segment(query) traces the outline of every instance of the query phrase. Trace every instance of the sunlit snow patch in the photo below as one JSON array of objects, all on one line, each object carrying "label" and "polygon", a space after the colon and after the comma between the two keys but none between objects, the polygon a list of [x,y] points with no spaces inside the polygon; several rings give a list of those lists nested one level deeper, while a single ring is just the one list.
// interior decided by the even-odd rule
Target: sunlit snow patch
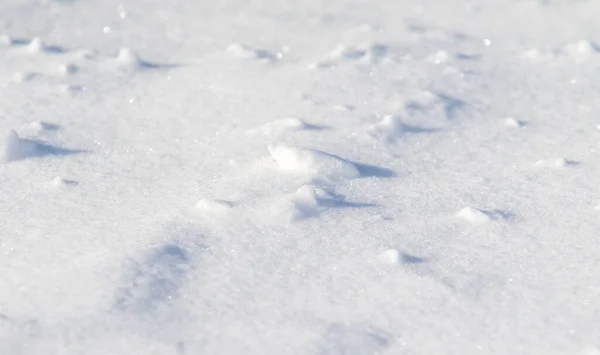
[{"label": "sunlit snow patch", "polygon": [[40,38],[36,37],[31,40],[32,41],[28,44],[27,49],[28,51],[36,54],[44,52],[46,49],[46,45]]},{"label": "sunlit snow patch", "polygon": [[337,197],[322,188],[308,185],[304,185],[297,190],[291,197],[292,206],[291,215],[292,220],[300,220],[316,216],[323,212],[328,208],[331,208],[337,200]]},{"label": "sunlit snow patch", "polygon": [[56,177],[51,181],[51,185],[52,185],[59,188],[65,187],[74,186],[78,185],[78,182],[73,180],[66,179],[59,176],[57,177]]},{"label": "sunlit snow patch", "polygon": [[378,123],[368,127],[368,132],[374,137],[388,141],[393,141],[403,134],[405,130],[405,126],[399,117],[395,115],[387,115]]},{"label": "sunlit snow patch", "polygon": [[132,49],[126,48],[122,48],[119,52],[117,59],[118,62],[121,67],[126,68],[133,69],[144,66],[144,63],[139,57]]},{"label": "sunlit snow patch", "polygon": [[504,122],[505,126],[510,129],[514,129],[523,127],[526,124],[513,118],[506,118]]},{"label": "sunlit snow patch", "polygon": [[392,265],[398,265],[402,264],[409,265],[417,265],[426,262],[425,258],[414,255],[407,253],[402,252],[396,249],[389,249],[379,255],[379,260],[380,262]]},{"label": "sunlit snow patch", "polygon": [[428,57],[426,60],[431,63],[436,64],[442,64],[447,62],[450,60],[451,56],[447,51],[443,50],[439,50],[434,54]]},{"label": "sunlit snow patch", "polygon": [[0,146],[2,150],[0,153],[0,161],[7,163],[33,157],[52,156],[62,156],[82,153],[85,151],[61,148],[45,144],[45,143],[29,139],[21,138],[14,130],[10,130],[0,137]]},{"label": "sunlit snow patch", "polygon": [[380,254],[379,257],[380,261],[387,264],[395,265],[399,265],[401,262],[401,254],[398,250],[394,249],[390,249]]},{"label": "sunlit snow patch", "polygon": [[13,39],[8,35],[4,34],[0,34],[0,46],[9,46],[13,44]]},{"label": "sunlit snow patch", "polygon": [[293,117],[289,117],[285,118],[281,118],[265,124],[259,127],[247,131],[247,133],[252,135],[259,134],[269,135],[276,134],[280,134],[284,132],[298,131],[310,128],[303,120]]},{"label": "sunlit snow patch", "polygon": [[359,169],[352,163],[340,157],[317,150],[286,145],[268,145],[268,149],[271,155],[279,166],[285,170],[295,171],[308,173],[330,178],[357,178],[361,175]]},{"label": "sunlit snow patch", "polygon": [[301,220],[315,216],[321,213],[323,209],[319,202],[319,197],[329,197],[329,194],[323,189],[306,185],[301,187],[291,196],[290,215],[292,221]]},{"label": "sunlit snow patch", "polygon": [[364,208],[376,206],[374,204],[348,201],[342,196],[337,195],[321,187],[312,185],[303,185],[296,191],[272,202],[269,208],[269,215],[273,216],[275,221],[294,222],[317,217],[326,212],[334,209],[353,208]]},{"label": "sunlit snow patch", "polygon": [[350,46],[338,45],[329,55],[330,58],[336,60],[353,61],[355,60],[364,63],[373,63],[381,59],[385,58],[388,50],[387,46],[379,44],[367,43],[369,44],[364,44],[354,47]]},{"label": "sunlit snow patch", "polygon": [[507,219],[506,214],[496,210],[484,210],[471,207],[465,207],[456,214],[456,217],[465,221],[474,226],[479,225],[485,224],[494,221],[498,221]]},{"label": "sunlit snow patch", "polygon": [[352,111],[356,109],[354,106],[342,104],[338,104],[340,105],[335,105],[331,108],[335,111],[346,112]]},{"label": "sunlit snow patch", "polygon": [[540,160],[536,161],[534,164],[535,167],[545,167],[558,168],[562,168],[575,164],[563,157],[558,157],[560,158],[556,158]]},{"label": "sunlit snow patch", "polygon": [[3,138],[2,145],[2,155],[1,160],[4,162],[9,162],[19,160],[38,155],[40,147],[38,143],[34,141],[29,140],[20,138],[18,134],[13,130],[8,131],[10,132],[5,133]]},{"label": "sunlit snow patch", "polygon": [[34,79],[40,75],[38,74],[33,72],[25,71],[21,71],[14,73],[12,77],[12,82],[15,83],[22,83],[30,81]]},{"label": "sunlit snow patch", "polygon": [[230,201],[214,199],[209,199],[205,198],[198,201],[194,207],[194,211],[204,214],[219,214],[224,213],[230,210],[234,207],[234,204]]},{"label": "sunlit snow patch", "polygon": [[587,40],[580,40],[575,42],[567,44],[564,48],[563,52],[575,59],[580,60],[588,58],[591,55],[599,52],[598,46],[592,42]]},{"label": "sunlit snow patch", "polygon": [[65,63],[58,66],[58,71],[63,75],[69,75],[74,74],[79,70],[78,66],[72,63]]},{"label": "sunlit snow patch", "polygon": [[233,56],[238,58],[249,59],[259,59],[271,61],[278,58],[270,52],[265,50],[255,49],[246,46],[238,43],[232,43],[227,48],[227,52]]}]

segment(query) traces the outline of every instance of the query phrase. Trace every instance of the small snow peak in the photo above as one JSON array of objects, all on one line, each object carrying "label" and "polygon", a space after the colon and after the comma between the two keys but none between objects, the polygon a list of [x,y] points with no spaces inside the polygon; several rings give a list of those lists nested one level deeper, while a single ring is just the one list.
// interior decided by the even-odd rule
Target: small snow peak
[{"label": "small snow peak", "polygon": [[34,37],[30,42],[27,47],[28,51],[36,54],[44,52],[46,49],[46,44],[38,37]]},{"label": "small snow peak", "polygon": [[13,76],[12,81],[15,83],[22,83],[30,81],[36,78],[38,75],[37,73],[24,71],[22,72],[16,72]]},{"label": "small snow peak", "polygon": [[51,184],[56,187],[65,187],[74,186],[78,185],[78,182],[73,180],[66,179],[59,176],[57,176],[52,180]]},{"label": "small snow peak", "polygon": [[493,214],[489,211],[481,210],[477,208],[469,207],[465,207],[456,214],[456,218],[457,217],[467,222],[472,225],[480,225],[488,223],[496,219]]},{"label": "small snow peak", "polygon": [[277,119],[273,121],[267,123],[259,127],[247,131],[247,133],[253,135],[255,134],[272,135],[280,134],[286,132],[301,131],[312,127],[299,118],[291,117],[284,117],[286,118]]},{"label": "small snow peak", "polygon": [[288,145],[277,145],[269,144],[267,148],[270,154],[276,162],[282,169],[307,173],[329,178],[348,178],[348,179],[360,177],[360,171],[354,164],[344,159],[328,153],[317,150]]},{"label": "small snow peak", "polygon": [[256,58],[257,56],[255,52],[249,48],[241,44],[237,43],[231,43],[227,48],[227,52],[238,58]]},{"label": "small snow peak", "polygon": [[138,56],[132,49],[128,48],[122,48],[119,52],[117,59],[123,66],[132,67],[136,67],[142,64],[142,63]]},{"label": "small snow peak", "polygon": [[355,110],[355,107],[350,105],[340,104],[338,105],[334,105],[332,108],[334,111],[347,112]]},{"label": "small snow peak", "polygon": [[449,53],[447,51],[443,50],[438,50],[437,52],[427,58],[427,61],[434,64],[441,64],[445,63],[449,61],[451,57]]},{"label": "small snow peak", "polygon": [[277,60],[283,58],[283,55],[275,55],[267,50],[251,48],[241,44],[237,43],[232,43],[227,48],[227,52],[233,56],[238,58],[247,59],[259,59],[269,61]]},{"label": "small snow peak", "polygon": [[1,158],[3,162],[10,162],[24,159],[28,157],[33,156],[37,153],[38,148],[38,144],[36,142],[25,139],[20,138],[16,131],[10,130],[4,134],[4,138],[2,144],[3,153]]},{"label": "small snow peak", "polygon": [[564,168],[571,165],[574,165],[575,163],[563,157],[559,157],[557,158],[545,159],[536,161],[534,164],[535,167],[541,167],[560,168]]},{"label": "small snow peak", "polygon": [[194,207],[195,210],[200,212],[207,213],[223,213],[233,208],[234,204],[230,201],[225,200],[213,199],[204,198],[199,200]]},{"label": "small snow peak", "polygon": [[400,252],[398,250],[394,249],[389,249],[379,255],[379,258],[381,262],[392,265],[397,265],[401,264],[402,260],[402,256]]},{"label": "small snow peak", "polygon": [[70,63],[67,63],[59,65],[58,69],[60,73],[64,75],[68,75],[76,73],[78,70],[79,69],[77,65]]},{"label": "small snow peak", "polygon": [[523,127],[525,125],[524,123],[513,118],[506,118],[504,122],[505,126],[510,129],[514,129]]},{"label": "small snow peak", "polygon": [[596,44],[591,41],[587,40],[581,40],[567,44],[564,48],[564,52],[568,55],[575,59],[580,60],[588,58],[591,55],[598,53],[600,49]]},{"label": "small snow peak", "polygon": [[5,34],[0,34],[0,46],[11,46],[13,43],[13,39],[9,36]]},{"label": "small snow peak", "polygon": [[368,131],[372,136],[389,141],[395,140],[405,132],[405,126],[400,117],[395,115],[386,115],[380,122],[373,125],[369,126]]}]

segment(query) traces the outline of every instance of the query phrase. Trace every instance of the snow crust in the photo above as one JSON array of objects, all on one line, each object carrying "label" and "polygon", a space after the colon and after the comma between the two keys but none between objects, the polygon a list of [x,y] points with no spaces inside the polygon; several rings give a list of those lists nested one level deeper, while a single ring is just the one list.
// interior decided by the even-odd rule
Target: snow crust
[{"label": "snow crust", "polygon": [[600,2],[580,0],[514,0],[492,1],[432,0],[266,0],[178,1],[140,0],[2,0],[0,12],[0,355],[214,355],[536,354],[553,355],[600,355],[600,190]]}]

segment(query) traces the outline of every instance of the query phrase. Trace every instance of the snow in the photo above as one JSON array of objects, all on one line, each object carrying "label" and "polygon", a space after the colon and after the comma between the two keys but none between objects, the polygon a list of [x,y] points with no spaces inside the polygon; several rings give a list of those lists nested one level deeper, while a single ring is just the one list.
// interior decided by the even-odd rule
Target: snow
[{"label": "snow", "polygon": [[360,176],[360,172],[357,166],[350,162],[334,155],[317,150],[295,146],[283,145],[268,145],[268,151],[279,166],[286,170],[297,171],[326,178],[356,178]]},{"label": "snow", "polygon": [[368,1],[356,0],[308,1],[6,0],[0,6],[0,355],[52,354],[232,354],[372,355],[377,354],[600,354],[599,151],[600,3],[594,1],[540,0],[473,1],[445,0]]},{"label": "snow", "polygon": [[26,139],[20,138],[18,134],[14,130],[10,130],[10,131],[6,133],[2,143],[4,145],[2,158],[4,162],[9,162],[35,156],[42,153],[42,149],[41,145],[34,141]]},{"label": "snow", "polygon": [[506,219],[505,215],[502,212],[494,210],[484,210],[476,208],[470,207],[465,207],[459,211],[456,215],[459,218],[464,220],[472,225],[479,225],[499,220]]}]

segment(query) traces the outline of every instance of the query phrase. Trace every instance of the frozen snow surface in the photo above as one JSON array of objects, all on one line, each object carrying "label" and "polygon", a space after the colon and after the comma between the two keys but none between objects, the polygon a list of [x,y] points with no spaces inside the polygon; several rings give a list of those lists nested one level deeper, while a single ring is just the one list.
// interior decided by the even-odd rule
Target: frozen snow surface
[{"label": "frozen snow surface", "polygon": [[0,10],[0,355],[133,355],[238,355],[293,354],[305,355],[444,354],[600,355],[600,1],[591,0],[380,0],[219,0],[2,0]]}]

